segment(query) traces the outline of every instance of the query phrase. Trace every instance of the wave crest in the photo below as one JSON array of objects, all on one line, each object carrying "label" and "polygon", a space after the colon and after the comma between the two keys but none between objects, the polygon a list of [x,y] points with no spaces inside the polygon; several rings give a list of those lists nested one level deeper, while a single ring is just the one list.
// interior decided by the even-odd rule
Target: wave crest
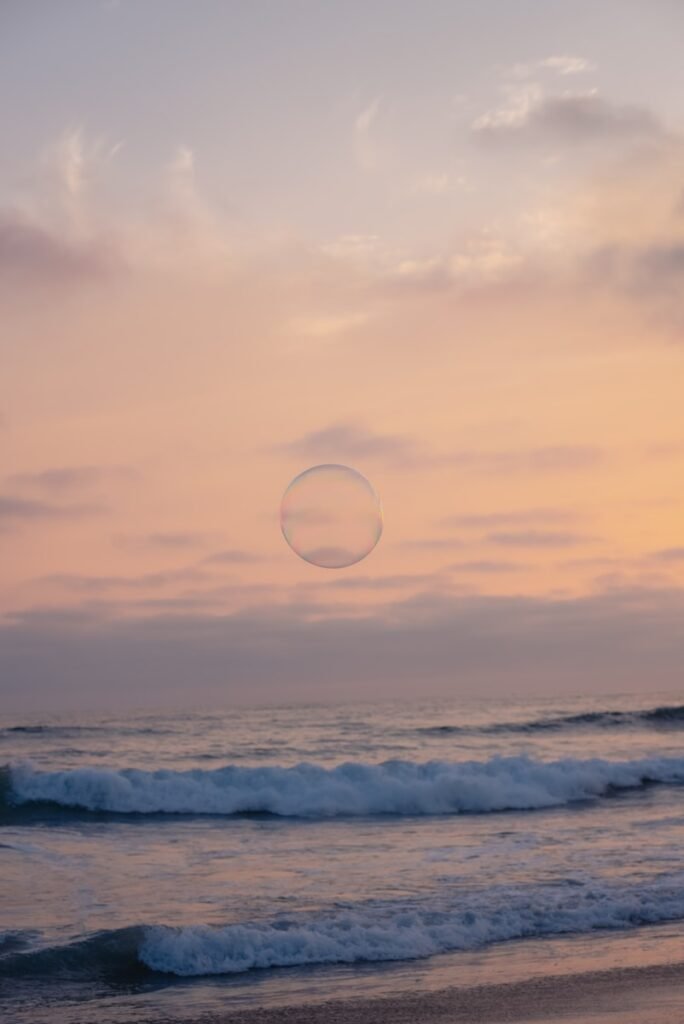
[{"label": "wave crest", "polygon": [[76,943],[19,952],[31,933],[17,933],[18,942],[9,944],[0,960],[0,981],[40,983],[101,979],[128,983],[150,971],[182,977],[237,974],[272,968],[423,959],[436,954],[465,951],[511,940],[586,933],[598,930],[621,930],[684,919],[684,873],[679,872],[648,883],[617,884],[595,879],[567,878],[543,885],[491,886],[483,890],[449,889],[436,901],[407,900],[375,901],[331,907],[310,913],[283,915],[258,921],[238,922],[221,927],[141,925],[96,933]]},{"label": "wave crest", "polygon": [[293,916],[260,923],[236,924],[219,929],[205,926],[177,928],[159,927],[147,928],[137,956],[151,970],[185,977],[219,974],[232,974],[277,967],[422,959],[441,953],[468,950],[508,940],[612,929],[616,930],[680,919],[684,916],[684,891],[681,877],[678,884],[660,884],[622,889],[604,884],[579,885],[574,880],[533,889],[494,889],[485,894],[462,893],[451,906],[426,907],[403,905],[360,907],[303,918]]},{"label": "wave crest", "polygon": [[315,819],[385,815],[443,815],[541,809],[605,797],[617,791],[641,788],[652,784],[684,784],[684,758],[649,758],[627,761],[565,759],[547,763],[526,757],[497,757],[487,761],[420,763],[394,760],[377,765],[346,763],[332,769],[306,763],[291,767],[240,767],[232,765],[217,769],[188,771],[84,768],[56,772],[38,771],[28,763],[13,766],[0,775],[0,806],[7,815],[45,803],[81,811],[126,814],[182,814],[229,815],[264,814]]}]

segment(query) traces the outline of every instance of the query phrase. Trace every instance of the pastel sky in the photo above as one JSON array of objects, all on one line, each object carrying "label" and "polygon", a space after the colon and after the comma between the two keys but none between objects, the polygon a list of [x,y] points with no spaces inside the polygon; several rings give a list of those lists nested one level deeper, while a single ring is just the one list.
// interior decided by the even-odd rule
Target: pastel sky
[{"label": "pastel sky", "polygon": [[[254,2],[157,0],[4,0],[0,18],[0,696],[7,709],[277,702],[439,694],[559,693],[674,689],[681,685],[684,625],[684,8],[677,0],[377,0]],[[348,463],[367,475],[383,499],[386,531],[370,558],[346,570],[321,570],[295,558],[278,532],[279,499],[294,474],[323,461]]]}]

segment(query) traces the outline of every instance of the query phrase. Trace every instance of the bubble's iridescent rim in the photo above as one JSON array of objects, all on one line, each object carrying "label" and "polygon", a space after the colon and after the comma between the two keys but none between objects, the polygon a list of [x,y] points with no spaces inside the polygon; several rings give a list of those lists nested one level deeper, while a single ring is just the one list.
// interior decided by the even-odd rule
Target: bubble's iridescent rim
[{"label": "bubble's iridescent rim", "polygon": [[[316,567],[331,570],[347,568],[357,564],[369,555],[377,545],[382,535],[384,526],[384,513],[381,499],[370,481],[359,471],[343,464],[327,463],[313,466],[303,471],[294,477],[286,489],[281,500],[280,513],[280,526],[282,535],[290,548],[299,558]],[[355,477],[364,485],[376,504],[378,515],[378,524],[372,544],[354,560],[338,566],[320,564],[299,551],[293,546],[286,532],[284,508],[288,496],[292,489],[304,478],[311,474],[323,470],[331,470],[342,471]]]}]

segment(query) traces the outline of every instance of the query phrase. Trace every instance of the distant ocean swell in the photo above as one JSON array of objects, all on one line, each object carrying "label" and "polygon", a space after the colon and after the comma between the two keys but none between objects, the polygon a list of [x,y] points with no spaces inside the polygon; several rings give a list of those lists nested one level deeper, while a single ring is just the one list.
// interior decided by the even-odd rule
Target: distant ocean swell
[{"label": "distant ocean swell", "polygon": [[68,738],[83,736],[95,736],[111,734],[118,736],[124,736],[174,735],[173,730],[167,728],[155,726],[123,726],[118,723],[86,725],[77,724],[67,725],[36,724],[30,725],[17,725],[0,728],[0,739],[15,739],[23,735]]},{"label": "distant ocean swell", "polygon": [[587,883],[574,880],[533,888],[490,888],[486,892],[453,894],[435,906],[396,902],[343,907],[308,915],[296,915],[221,927],[191,927],[139,926],[98,934],[70,945],[0,957],[0,980],[103,977],[123,980],[146,970],[185,977],[242,973],[257,969],[345,963],[413,960],[517,939],[605,930],[620,930],[684,918],[684,877],[671,875],[668,881],[622,888],[604,883]]},{"label": "distant ocean swell", "polygon": [[656,757],[625,761],[564,759],[547,763],[526,757],[497,757],[486,761],[421,763],[406,761],[389,761],[379,765],[348,763],[330,769],[307,763],[291,767],[234,767],[190,771],[83,768],[57,772],[39,771],[26,762],[0,770],[0,819],[47,805],[79,811],[145,815],[162,814],[229,815],[263,814],[312,819],[385,815],[443,815],[541,809],[607,797],[618,791],[632,790],[658,784],[684,785],[684,758]]},{"label": "distant ocean swell", "polygon": [[506,722],[475,726],[448,724],[422,727],[413,731],[425,735],[472,734],[529,733],[549,731],[571,730],[579,728],[613,729],[621,727],[684,728],[684,706],[670,705],[637,711],[608,710],[544,717],[522,722]]},{"label": "distant ocean swell", "polygon": [[[684,728],[684,705],[664,705],[640,710],[604,710],[546,716],[519,722],[493,722],[483,725],[461,724],[444,724],[408,729],[409,733],[416,735],[473,735],[512,734],[581,729],[649,728],[662,729]],[[119,722],[94,724],[63,723],[21,724],[0,728],[0,740],[12,741],[24,736],[28,738],[35,736],[58,739],[72,739],[80,737],[119,736],[174,736],[178,732],[166,724],[147,724],[125,725]]]}]

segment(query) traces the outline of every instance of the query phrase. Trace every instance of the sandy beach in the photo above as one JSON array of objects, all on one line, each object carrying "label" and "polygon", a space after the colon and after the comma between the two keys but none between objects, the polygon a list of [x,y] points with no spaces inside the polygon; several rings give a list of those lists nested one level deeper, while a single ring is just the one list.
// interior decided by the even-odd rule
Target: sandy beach
[{"label": "sandy beach", "polygon": [[540,1024],[560,1020],[582,1024],[608,1024],[673,1024],[684,1019],[684,962],[666,965],[612,970],[565,976],[560,975],[508,984],[446,989],[436,992],[368,1000],[364,999],[247,1011],[203,1019],[205,1024],[286,1024],[462,1024],[502,1024],[506,1022],[536,1022]]}]

